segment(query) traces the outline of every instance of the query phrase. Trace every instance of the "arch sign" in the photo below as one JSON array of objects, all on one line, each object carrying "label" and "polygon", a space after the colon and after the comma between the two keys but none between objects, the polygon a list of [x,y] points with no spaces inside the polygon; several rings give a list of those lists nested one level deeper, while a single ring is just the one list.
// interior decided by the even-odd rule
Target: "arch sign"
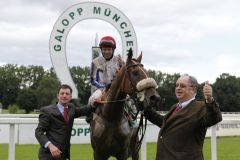
[{"label": "arch sign", "polygon": [[113,25],[118,31],[121,37],[122,43],[122,49],[123,53],[122,56],[125,60],[127,52],[131,47],[133,49],[133,53],[136,58],[137,54],[137,40],[135,32],[133,27],[129,19],[119,10],[113,6],[104,3],[94,2],[83,2],[85,3],[80,3],[72,6],[65,11],[58,19],[55,24],[52,31],[50,39],[50,54],[52,63],[58,78],[62,84],[67,84],[71,86],[73,90],[73,95],[72,93],[73,98],[78,98],[78,94],[77,90],[70,73],[67,62],[66,53],[66,40],[69,32],[74,25],[79,22],[83,20],[90,19],[99,19],[107,22]]}]

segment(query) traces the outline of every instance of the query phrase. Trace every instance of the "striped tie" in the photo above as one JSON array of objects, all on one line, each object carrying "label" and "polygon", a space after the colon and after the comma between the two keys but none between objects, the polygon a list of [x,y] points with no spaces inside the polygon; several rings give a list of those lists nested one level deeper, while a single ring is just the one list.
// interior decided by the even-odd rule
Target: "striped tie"
[{"label": "striped tie", "polygon": [[64,120],[66,124],[68,121],[68,107],[66,106],[64,106]]},{"label": "striped tie", "polygon": [[177,106],[176,106],[174,111],[173,112],[171,116],[174,116],[178,111],[182,109],[182,105],[178,103]]}]

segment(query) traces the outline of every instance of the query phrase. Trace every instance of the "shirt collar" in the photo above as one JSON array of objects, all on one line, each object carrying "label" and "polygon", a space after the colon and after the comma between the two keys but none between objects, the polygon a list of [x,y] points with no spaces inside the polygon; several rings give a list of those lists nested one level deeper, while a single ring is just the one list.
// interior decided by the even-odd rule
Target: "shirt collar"
[{"label": "shirt collar", "polygon": [[182,106],[182,108],[186,107],[189,103],[195,99],[195,96],[190,99],[181,103],[177,103]]},{"label": "shirt collar", "polygon": [[64,111],[64,106],[62,105],[58,102],[57,105],[58,108],[61,113],[65,112]]}]

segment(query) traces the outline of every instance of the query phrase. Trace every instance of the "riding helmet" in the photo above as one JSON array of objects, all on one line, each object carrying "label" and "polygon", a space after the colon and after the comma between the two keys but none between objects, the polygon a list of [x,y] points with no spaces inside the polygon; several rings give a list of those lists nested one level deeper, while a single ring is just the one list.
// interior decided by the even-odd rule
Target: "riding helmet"
[{"label": "riding helmet", "polygon": [[100,41],[99,46],[100,48],[105,47],[110,47],[114,49],[116,48],[116,43],[113,37],[109,36],[107,36],[103,37]]}]

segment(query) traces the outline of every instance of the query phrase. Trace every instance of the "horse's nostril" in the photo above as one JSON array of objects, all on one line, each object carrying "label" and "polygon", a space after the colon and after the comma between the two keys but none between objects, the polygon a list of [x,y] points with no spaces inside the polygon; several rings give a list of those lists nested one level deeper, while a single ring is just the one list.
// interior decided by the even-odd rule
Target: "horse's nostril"
[{"label": "horse's nostril", "polygon": [[160,99],[160,97],[154,95],[150,97],[150,101],[153,103],[155,103],[159,101]]},{"label": "horse's nostril", "polygon": [[157,99],[157,97],[155,96],[151,96],[150,99],[151,102],[155,102]]}]

